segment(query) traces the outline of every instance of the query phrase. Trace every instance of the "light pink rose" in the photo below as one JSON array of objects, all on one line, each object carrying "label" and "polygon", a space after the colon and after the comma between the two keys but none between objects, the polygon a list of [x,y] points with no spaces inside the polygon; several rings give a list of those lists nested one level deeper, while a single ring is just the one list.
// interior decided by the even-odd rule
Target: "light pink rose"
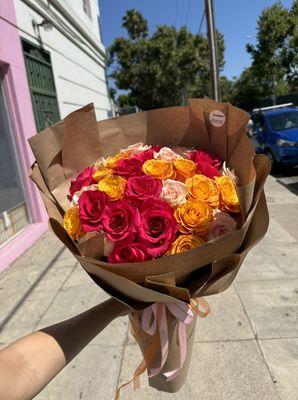
[{"label": "light pink rose", "polygon": [[175,153],[179,154],[180,156],[180,158],[184,158],[188,159],[189,158],[189,154],[194,150],[194,148],[178,146],[175,146],[173,149]]},{"label": "light pink rose", "polygon": [[125,149],[121,149],[120,152],[126,152],[133,155],[134,154],[136,154],[146,150],[150,149],[151,146],[145,145],[144,146],[143,142],[139,142],[132,145],[130,145]]},{"label": "light pink rose", "polygon": [[169,161],[179,158],[181,158],[181,157],[178,153],[174,152],[171,148],[167,147],[162,147],[158,152],[154,152],[154,157],[155,159],[159,159]]},{"label": "light pink rose", "polygon": [[228,214],[224,212],[219,211],[219,212],[214,213],[213,221],[210,223],[209,228],[209,239],[212,239],[218,237],[223,236],[232,232],[235,231],[236,227],[236,221]]},{"label": "light pink rose", "polygon": [[91,190],[98,190],[98,186],[97,184],[93,184],[88,186],[83,186],[81,190],[74,193],[73,197],[72,198],[70,206],[74,206],[79,204],[78,203],[80,196],[84,191]]},{"label": "light pink rose", "polygon": [[224,162],[222,168],[222,174],[231,178],[235,185],[239,182],[239,180],[235,173],[234,169],[230,170],[228,166],[227,168],[226,162]]},{"label": "light pink rose", "polygon": [[186,186],[184,183],[177,181],[169,179],[163,181],[163,186],[161,194],[161,198],[168,202],[173,207],[177,206],[182,203],[186,199],[187,191]]},{"label": "light pink rose", "polygon": [[109,256],[112,252],[114,250],[115,244],[115,243],[111,241],[105,236],[104,237],[104,256],[109,257]]},{"label": "light pink rose", "polygon": [[93,165],[96,169],[98,169],[104,166],[106,161],[107,160],[103,157],[100,157],[98,160],[97,159]]}]

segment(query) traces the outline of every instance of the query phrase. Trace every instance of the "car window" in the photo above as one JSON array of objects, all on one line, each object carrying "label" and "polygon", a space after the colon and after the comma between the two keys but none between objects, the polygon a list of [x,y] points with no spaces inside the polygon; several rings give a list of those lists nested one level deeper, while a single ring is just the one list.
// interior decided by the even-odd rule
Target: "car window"
[{"label": "car window", "polygon": [[255,114],[252,116],[253,124],[254,129],[262,128],[263,126],[263,118],[261,114]]},{"label": "car window", "polygon": [[289,129],[298,128],[298,110],[294,110],[288,112],[270,115],[267,116],[268,123],[272,130],[276,131],[280,131]]}]

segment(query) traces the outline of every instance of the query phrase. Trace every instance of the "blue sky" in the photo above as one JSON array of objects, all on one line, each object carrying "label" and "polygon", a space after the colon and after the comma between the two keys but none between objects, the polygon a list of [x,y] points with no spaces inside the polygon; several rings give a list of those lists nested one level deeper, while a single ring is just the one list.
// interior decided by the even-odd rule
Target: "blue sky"
[{"label": "blue sky", "polygon": [[[125,36],[125,32],[122,27],[122,18],[128,8],[135,8],[142,12],[145,17],[148,21],[151,33],[157,24],[165,24],[174,25],[178,27],[186,24],[189,30],[197,33],[203,11],[204,0],[99,0],[101,12],[101,20],[103,39],[105,46],[110,45],[116,37]],[[223,73],[228,77],[238,76],[245,67],[250,65],[250,56],[246,53],[245,46],[246,42],[254,42],[254,38],[248,40],[246,36],[253,36],[256,32],[257,19],[263,8],[268,7],[276,2],[272,0],[214,0],[215,12],[215,22],[218,29],[224,35],[226,47],[225,58],[226,61]],[[282,0],[281,3],[287,7],[291,6],[293,0]],[[205,22],[201,31],[206,32]]]}]

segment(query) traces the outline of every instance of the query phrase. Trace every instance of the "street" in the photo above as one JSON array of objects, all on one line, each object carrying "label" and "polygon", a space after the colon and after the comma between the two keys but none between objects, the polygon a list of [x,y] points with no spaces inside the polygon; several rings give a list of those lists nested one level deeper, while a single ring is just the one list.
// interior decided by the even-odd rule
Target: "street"
[{"label": "street", "polygon": [[[249,254],[234,283],[225,293],[207,298],[212,310],[206,319],[198,321],[191,367],[186,384],[177,394],[160,393],[147,386],[145,373],[141,380],[141,390],[134,393],[131,385],[124,389],[120,399],[239,400],[298,400],[298,236],[298,177],[292,170],[290,174],[269,176],[266,186],[266,193],[271,218],[268,233],[260,244]],[[23,335],[73,316],[95,305],[108,297],[102,290],[95,285],[71,255],[51,233],[47,233],[32,247],[0,275],[0,348]],[[141,353],[131,337],[127,316],[115,321],[95,339],[36,398],[37,400],[112,399],[118,385],[130,379],[141,358]]]}]

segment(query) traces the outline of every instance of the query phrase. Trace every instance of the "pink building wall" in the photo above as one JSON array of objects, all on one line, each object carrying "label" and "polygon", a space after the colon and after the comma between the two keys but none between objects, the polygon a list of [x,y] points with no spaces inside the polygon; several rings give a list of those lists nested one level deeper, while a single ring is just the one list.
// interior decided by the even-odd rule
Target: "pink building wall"
[{"label": "pink building wall", "polygon": [[28,172],[34,159],[27,142],[28,138],[36,133],[36,129],[24,61],[19,34],[16,24],[16,18],[13,4],[13,0],[0,1],[0,66],[2,74],[4,73],[4,87],[9,109],[15,141],[18,149],[18,157],[21,167],[23,180],[28,201],[27,206],[32,219],[32,223],[5,244],[0,247],[0,272],[4,269],[15,259],[34,243],[41,234],[47,230],[47,215],[38,193],[35,187],[30,181],[28,177]]}]

